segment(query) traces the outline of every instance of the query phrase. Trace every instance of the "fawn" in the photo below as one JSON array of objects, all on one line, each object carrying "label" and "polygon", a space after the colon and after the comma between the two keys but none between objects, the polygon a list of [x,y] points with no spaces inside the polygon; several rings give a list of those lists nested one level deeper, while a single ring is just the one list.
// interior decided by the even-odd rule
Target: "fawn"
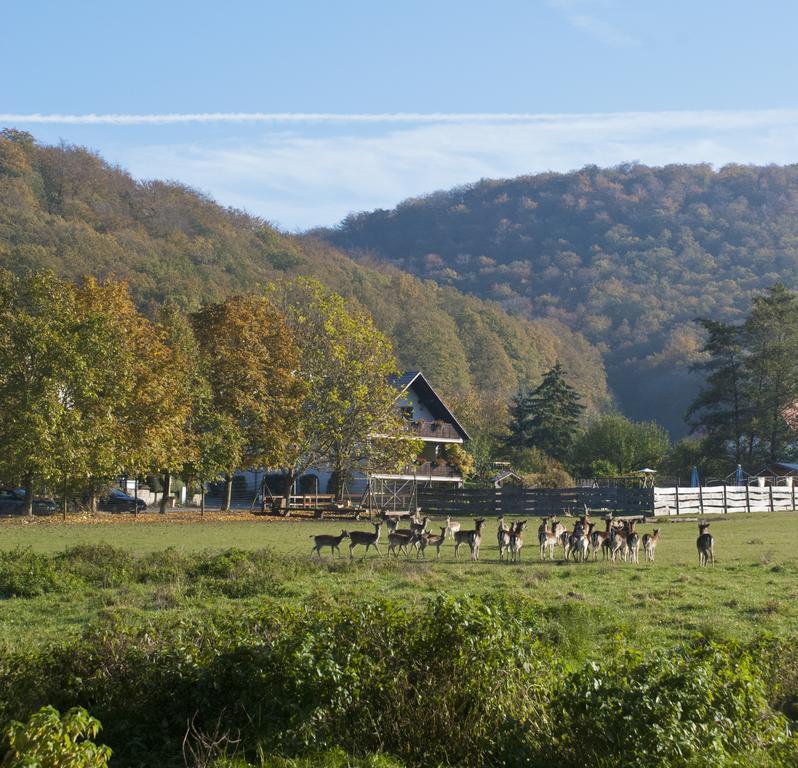
[{"label": "fawn", "polygon": [[454,534],[460,530],[461,526],[459,522],[452,520],[450,516],[447,516],[446,521],[446,535],[450,538],[454,538]]},{"label": "fawn", "polygon": [[697,547],[699,559],[699,566],[705,566],[709,564],[714,565],[714,538],[708,531],[710,523],[699,523],[699,536],[697,540]]},{"label": "fawn", "polygon": [[481,541],[481,537],[485,522],[485,518],[480,518],[475,521],[475,530],[460,531],[454,532],[455,550],[455,558],[458,557],[459,546],[464,543],[468,544],[470,548],[472,560],[478,560]]},{"label": "fawn", "polygon": [[652,534],[645,534],[643,537],[642,542],[644,553],[644,559],[647,561],[654,562],[654,555],[661,532],[659,528],[655,528]]},{"label": "fawn", "polygon": [[437,535],[433,534],[430,532],[425,532],[418,537],[418,550],[417,557],[420,555],[425,558],[425,550],[427,546],[435,547],[436,551],[436,559],[440,559],[440,549],[446,539],[446,527],[440,527],[441,534]]},{"label": "fawn", "polygon": [[328,546],[331,548],[331,557],[334,551],[338,551],[338,556],[341,557],[339,546],[344,538],[349,538],[349,535],[346,530],[342,530],[341,534],[338,536],[324,534],[312,536],[315,542],[311,552],[311,557],[314,551],[321,558],[321,548]]},{"label": "fawn", "polygon": [[355,546],[362,544],[366,546],[364,557],[372,545],[380,556],[381,554],[378,544],[381,529],[383,522],[379,521],[372,524],[374,527],[374,532],[358,531],[352,531],[349,535],[350,541],[349,548],[350,558],[353,557],[353,550]]},{"label": "fawn", "polygon": [[409,556],[407,546],[413,544],[418,534],[412,531],[398,530],[395,529],[388,532],[388,553],[398,557],[396,550],[397,548],[407,556]]},{"label": "fawn", "polygon": [[612,522],[612,516],[608,515],[605,519],[605,531],[598,531],[592,530],[590,536],[591,547],[594,561],[597,560],[597,553],[600,548],[604,558],[606,560],[608,548],[605,544],[609,541]]}]

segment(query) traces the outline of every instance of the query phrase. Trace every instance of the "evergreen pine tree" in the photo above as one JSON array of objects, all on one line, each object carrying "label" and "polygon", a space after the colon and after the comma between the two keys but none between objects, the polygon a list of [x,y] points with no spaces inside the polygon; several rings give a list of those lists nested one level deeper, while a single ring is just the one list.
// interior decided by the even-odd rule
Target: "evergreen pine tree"
[{"label": "evergreen pine tree", "polygon": [[550,456],[559,460],[566,459],[574,443],[580,417],[585,408],[580,402],[580,397],[573,387],[566,381],[561,364],[558,360],[554,367],[544,374],[541,384],[532,391],[522,391],[515,397],[511,412],[511,444],[523,447],[536,447]]}]

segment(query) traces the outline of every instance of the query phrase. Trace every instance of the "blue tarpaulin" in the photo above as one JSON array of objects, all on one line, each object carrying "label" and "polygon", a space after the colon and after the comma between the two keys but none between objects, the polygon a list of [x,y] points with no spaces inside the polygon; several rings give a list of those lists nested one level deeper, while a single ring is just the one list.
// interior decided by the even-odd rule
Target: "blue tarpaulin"
[{"label": "blue tarpaulin", "polygon": [[691,487],[700,487],[700,481],[698,471],[696,466],[693,466],[691,473],[691,477],[690,481]]}]

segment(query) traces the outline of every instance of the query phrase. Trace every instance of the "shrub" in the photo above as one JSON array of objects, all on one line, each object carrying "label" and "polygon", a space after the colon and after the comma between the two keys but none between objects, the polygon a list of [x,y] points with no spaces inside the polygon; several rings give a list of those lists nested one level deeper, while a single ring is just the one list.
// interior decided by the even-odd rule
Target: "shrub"
[{"label": "shrub", "polygon": [[0,553],[0,598],[19,597],[34,597],[68,587],[71,581],[58,571],[52,559],[45,555],[36,554],[31,549],[18,549]]},{"label": "shrub", "polygon": [[101,727],[100,723],[82,708],[72,708],[62,716],[53,706],[45,706],[31,716],[26,723],[13,722],[3,731],[8,743],[8,750],[2,762],[3,768],[106,768],[112,752],[107,746],[94,744],[91,740],[97,736]]}]

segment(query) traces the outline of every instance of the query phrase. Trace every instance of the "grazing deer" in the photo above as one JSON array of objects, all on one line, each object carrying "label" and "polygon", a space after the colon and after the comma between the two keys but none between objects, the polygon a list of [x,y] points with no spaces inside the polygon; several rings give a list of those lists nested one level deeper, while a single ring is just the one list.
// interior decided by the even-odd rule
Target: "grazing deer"
[{"label": "grazing deer", "polygon": [[699,536],[697,540],[697,547],[699,559],[699,566],[705,566],[709,564],[714,565],[714,538],[708,531],[710,523],[699,523]]},{"label": "grazing deer", "polygon": [[549,531],[547,524],[549,519],[544,517],[544,522],[539,528],[538,538],[540,549],[540,559],[545,560],[547,551],[550,560],[554,560],[554,550],[558,542],[558,538],[553,529]]},{"label": "grazing deer", "polygon": [[643,537],[642,542],[644,553],[644,559],[647,561],[654,562],[654,555],[661,532],[659,528],[655,528],[652,534],[645,534]]},{"label": "grazing deer", "polygon": [[388,533],[388,553],[398,557],[397,548],[407,556],[409,556],[408,545],[412,545],[416,538],[417,534],[411,531],[399,530],[394,529]]},{"label": "grazing deer", "polygon": [[346,530],[342,530],[341,534],[338,536],[323,534],[312,536],[315,542],[311,552],[311,557],[314,552],[321,558],[321,548],[328,546],[331,548],[331,558],[334,551],[338,551],[338,556],[341,557],[339,546],[344,538],[350,538]]},{"label": "grazing deer", "polygon": [[481,518],[475,520],[475,530],[458,531],[454,533],[455,551],[455,558],[458,557],[459,546],[464,543],[468,543],[471,553],[471,560],[478,560],[482,533],[485,523],[485,519]]},{"label": "grazing deer", "polygon": [[635,530],[636,520],[630,520],[627,533],[627,540],[628,558],[629,562],[639,564],[640,534]]},{"label": "grazing deer", "polygon": [[446,535],[450,538],[454,538],[454,534],[460,530],[461,526],[459,522],[452,520],[450,516],[447,516],[446,521]]},{"label": "grazing deer", "polygon": [[511,535],[511,531],[505,523],[503,516],[498,516],[498,523],[497,538],[500,561],[503,561],[505,553],[510,551]]},{"label": "grazing deer", "polygon": [[440,527],[441,532],[438,536],[428,531],[420,535],[418,539],[418,549],[417,558],[420,554],[425,559],[425,550],[428,545],[436,549],[436,559],[440,559],[440,549],[446,539],[446,527]]},{"label": "grazing deer", "polygon": [[514,523],[516,524],[510,529],[510,550],[512,562],[520,562],[520,554],[523,544],[523,533],[527,526],[527,521],[522,521]]},{"label": "grazing deer", "polygon": [[382,555],[378,546],[378,542],[380,538],[380,534],[383,523],[382,520],[372,524],[374,527],[374,532],[358,531],[352,531],[349,535],[350,541],[349,548],[350,558],[353,558],[353,551],[354,547],[361,544],[365,545],[366,549],[364,553],[364,558],[372,545],[380,556]]}]

